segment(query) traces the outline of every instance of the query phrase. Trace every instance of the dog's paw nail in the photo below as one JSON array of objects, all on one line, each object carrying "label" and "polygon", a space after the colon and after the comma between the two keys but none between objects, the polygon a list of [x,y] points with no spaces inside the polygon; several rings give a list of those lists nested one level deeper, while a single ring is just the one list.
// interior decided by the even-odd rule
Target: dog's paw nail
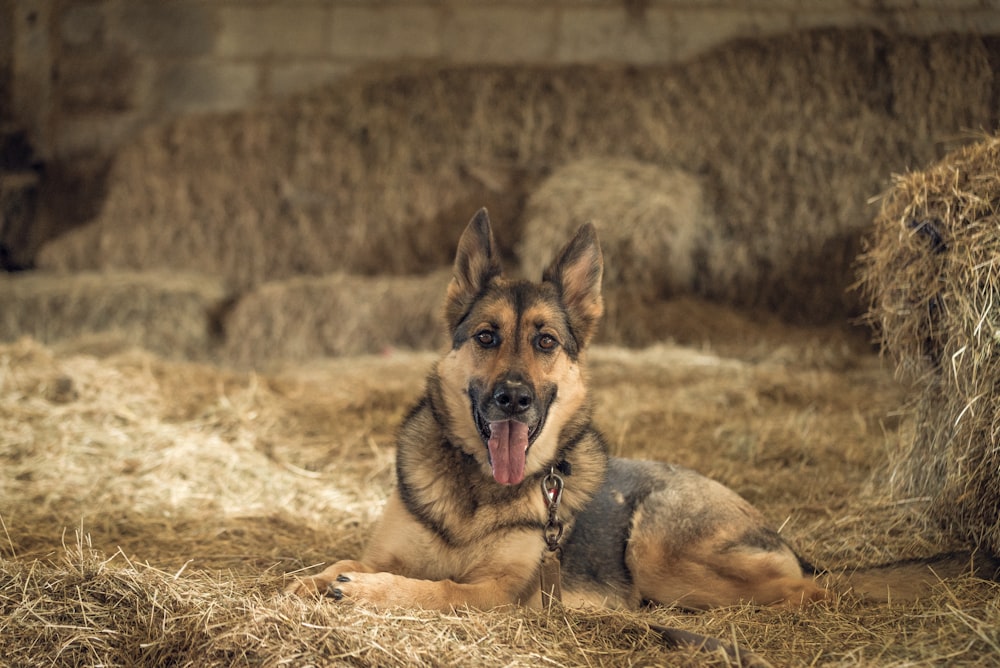
[{"label": "dog's paw nail", "polygon": [[332,586],[328,588],[328,596],[339,602],[343,597],[343,592],[338,588]]},{"label": "dog's paw nail", "polygon": [[344,583],[345,582],[350,582],[350,578],[345,575],[342,574],[337,576],[336,581]]}]

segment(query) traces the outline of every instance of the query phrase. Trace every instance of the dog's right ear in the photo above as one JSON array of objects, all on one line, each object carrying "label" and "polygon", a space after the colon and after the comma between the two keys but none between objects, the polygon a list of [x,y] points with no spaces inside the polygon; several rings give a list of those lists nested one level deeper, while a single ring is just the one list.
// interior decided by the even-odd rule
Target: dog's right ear
[{"label": "dog's right ear", "polygon": [[483,207],[475,215],[469,223],[460,239],[454,263],[453,275],[447,291],[445,315],[449,329],[454,329],[465,315],[472,304],[493,278],[500,275],[502,271],[498,249],[493,235],[487,210]]}]

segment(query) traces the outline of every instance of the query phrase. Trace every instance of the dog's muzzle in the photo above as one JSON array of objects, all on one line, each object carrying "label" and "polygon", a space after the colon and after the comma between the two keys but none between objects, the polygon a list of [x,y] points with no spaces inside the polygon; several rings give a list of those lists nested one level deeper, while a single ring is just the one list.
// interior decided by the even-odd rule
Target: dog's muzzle
[{"label": "dog's muzzle", "polygon": [[498,381],[491,389],[484,392],[469,388],[474,420],[488,450],[494,479],[500,484],[511,485],[520,483],[525,478],[525,468],[528,449],[544,423],[546,412],[545,407],[540,405],[535,390],[520,377],[513,376]]}]

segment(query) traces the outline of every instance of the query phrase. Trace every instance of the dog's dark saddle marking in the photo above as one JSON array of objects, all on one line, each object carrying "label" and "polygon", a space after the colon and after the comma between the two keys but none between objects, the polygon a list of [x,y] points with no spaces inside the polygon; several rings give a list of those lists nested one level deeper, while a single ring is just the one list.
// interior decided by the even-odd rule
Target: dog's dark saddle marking
[{"label": "dog's dark saddle marking", "polygon": [[641,462],[610,458],[605,482],[591,501],[580,514],[565,543],[563,561],[567,584],[579,584],[584,588],[600,583],[602,587],[610,586],[619,591],[626,592],[632,587],[632,577],[626,564],[625,556],[635,510],[650,494],[663,488],[666,483],[647,474]]}]

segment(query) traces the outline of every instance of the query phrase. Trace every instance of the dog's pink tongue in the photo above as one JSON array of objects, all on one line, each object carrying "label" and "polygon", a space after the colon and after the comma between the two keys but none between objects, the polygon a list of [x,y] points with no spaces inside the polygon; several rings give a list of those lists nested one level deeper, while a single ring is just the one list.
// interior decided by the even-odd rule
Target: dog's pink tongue
[{"label": "dog's pink tongue", "polygon": [[498,482],[505,485],[512,485],[521,482],[524,477],[526,454],[528,443],[528,428],[526,424],[513,420],[490,422],[490,436],[488,443],[494,478]]}]

